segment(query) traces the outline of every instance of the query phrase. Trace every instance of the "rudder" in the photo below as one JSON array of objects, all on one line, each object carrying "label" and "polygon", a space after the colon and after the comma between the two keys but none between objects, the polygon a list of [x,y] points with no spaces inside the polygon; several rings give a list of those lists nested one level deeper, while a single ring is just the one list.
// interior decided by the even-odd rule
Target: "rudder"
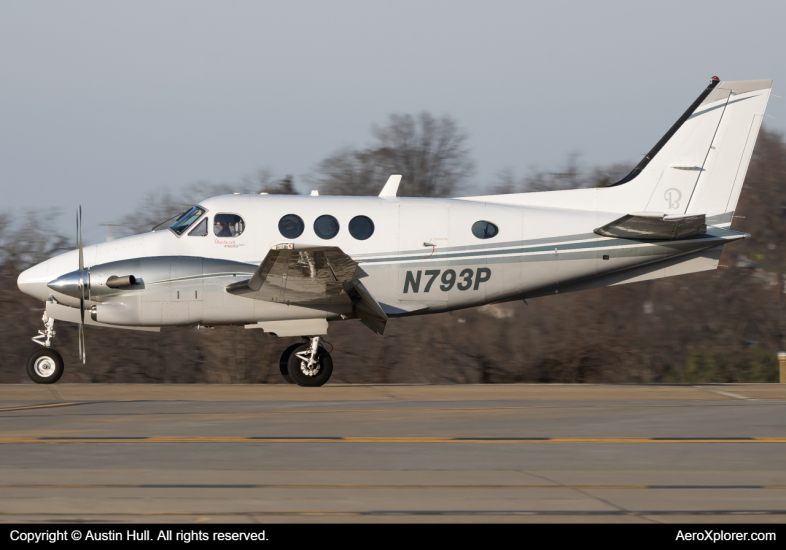
[{"label": "rudder", "polygon": [[687,213],[706,213],[708,224],[726,228],[730,226],[752,154],[772,87],[772,80],[749,80],[747,81],[723,81],[718,87],[728,91],[729,95],[723,108],[723,114],[719,127],[687,208]]},{"label": "rudder", "polygon": [[598,211],[659,212],[671,215],[706,214],[708,224],[728,227],[737,201],[771,90],[772,80],[721,81],[715,78],[697,99],[626,178],[606,188],[598,189]]}]

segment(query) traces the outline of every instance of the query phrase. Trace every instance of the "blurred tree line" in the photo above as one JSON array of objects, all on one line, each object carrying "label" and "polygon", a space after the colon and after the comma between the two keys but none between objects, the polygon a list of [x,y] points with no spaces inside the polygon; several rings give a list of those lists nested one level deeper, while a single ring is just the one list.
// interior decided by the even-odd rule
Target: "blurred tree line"
[{"label": "blurred tree line", "polygon": [[[375,336],[357,321],[332,323],[328,340],[335,348],[333,382],[357,383],[656,382],[775,382],[778,377],[776,352],[786,348],[784,339],[786,278],[786,144],[781,134],[761,130],[732,228],[752,234],[752,238],[726,246],[719,270],[595,290],[482,307],[464,311],[389,321],[385,337]],[[67,361],[63,382],[282,383],[277,364],[282,350],[297,339],[272,337],[258,341],[253,332],[239,327],[193,328],[166,328],[157,334],[86,326],[87,365],[77,363],[76,325],[58,322],[56,345]],[[474,173],[465,131],[449,116],[391,115],[385,125],[372,128],[373,141],[365,148],[342,148],[321,161],[307,180],[325,194],[376,195],[389,174],[403,174],[400,196],[450,196],[462,191]],[[42,303],[23,295],[16,287],[16,277],[23,269],[73,247],[73,237],[56,234],[43,216],[0,213],[0,383],[28,382],[23,365],[36,346],[30,339],[41,327]],[[123,220],[126,235],[149,231],[154,225],[189,208],[199,198],[230,192],[297,194],[294,178],[262,170],[236,184],[199,183],[181,190],[147,195],[138,209]],[[490,194],[601,186],[616,181],[629,172],[629,163],[583,169],[572,154],[559,172],[533,171],[519,178],[511,171],[502,172],[488,188]]]}]

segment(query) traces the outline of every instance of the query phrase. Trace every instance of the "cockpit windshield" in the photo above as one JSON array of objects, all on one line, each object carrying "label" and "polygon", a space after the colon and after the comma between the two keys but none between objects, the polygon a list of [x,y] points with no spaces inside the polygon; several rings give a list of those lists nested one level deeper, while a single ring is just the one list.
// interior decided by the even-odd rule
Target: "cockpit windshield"
[{"label": "cockpit windshield", "polygon": [[169,228],[178,235],[182,235],[184,231],[203,215],[206,211],[205,209],[199,206],[195,206],[176,220]]}]

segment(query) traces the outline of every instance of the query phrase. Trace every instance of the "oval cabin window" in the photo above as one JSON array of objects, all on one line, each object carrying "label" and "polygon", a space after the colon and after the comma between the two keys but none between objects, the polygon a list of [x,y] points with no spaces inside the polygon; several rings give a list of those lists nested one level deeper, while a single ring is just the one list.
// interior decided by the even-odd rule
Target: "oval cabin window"
[{"label": "oval cabin window", "polygon": [[283,216],[279,222],[279,230],[282,235],[283,236],[290,239],[294,239],[298,237],[303,233],[305,225],[302,219],[298,216],[294,214],[290,214]]},{"label": "oval cabin window", "polygon": [[353,237],[358,240],[365,240],[372,236],[374,229],[373,221],[369,218],[361,215],[362,216],[357,216],[352,219],[349,224],[349,231],[352,236]]},{"label": "oval cabin window", "polygon": [[485,221],[477,221],[472,226],[472,231],[473,235],[480,239],[487,239],[495,237],[499,231],[498,227],[492,223]]},{"label": "oval cabin window", "polygon": [[336,236],[339,230],[339,224],[337,219],[330,215],[325,215],[318,217],[314,223],[314,230],[318,237],[326,240],[331,239]]}]

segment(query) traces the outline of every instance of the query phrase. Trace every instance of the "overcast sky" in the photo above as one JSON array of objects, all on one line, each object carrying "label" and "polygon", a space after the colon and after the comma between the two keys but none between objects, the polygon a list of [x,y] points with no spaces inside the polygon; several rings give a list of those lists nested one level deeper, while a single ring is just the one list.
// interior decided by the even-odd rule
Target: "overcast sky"
[{"label": "overcast sky", "polygon": [[[586,166],[622,161],[638,162],[716,74],[723,79],[775,78],[774,94],[783,95],[786,1],[639,2],[363,1],[103,1],[23,2],[4,0],[0,7],[0,210],[46,215],[60,208],[63,227],[70,228],[73,209],[83,204],[88,241],[104,237],[98,225],[133,211],[146,191],[180,187],[197,181],[234,182],[264,166],[279,175],[293,174],[302,192],[310,189],[302,180],[320,160],[341,146],[368,144],[371,124],[384,122],[389,112],[450,114],[468,131],[476,169],[474,184],[478,191],[493,182],[495,174],[508,167],[521,176],[531,167],[556,170],[573,151]],[[771,98],[765,128],[786,130],[785,99]]]}]

